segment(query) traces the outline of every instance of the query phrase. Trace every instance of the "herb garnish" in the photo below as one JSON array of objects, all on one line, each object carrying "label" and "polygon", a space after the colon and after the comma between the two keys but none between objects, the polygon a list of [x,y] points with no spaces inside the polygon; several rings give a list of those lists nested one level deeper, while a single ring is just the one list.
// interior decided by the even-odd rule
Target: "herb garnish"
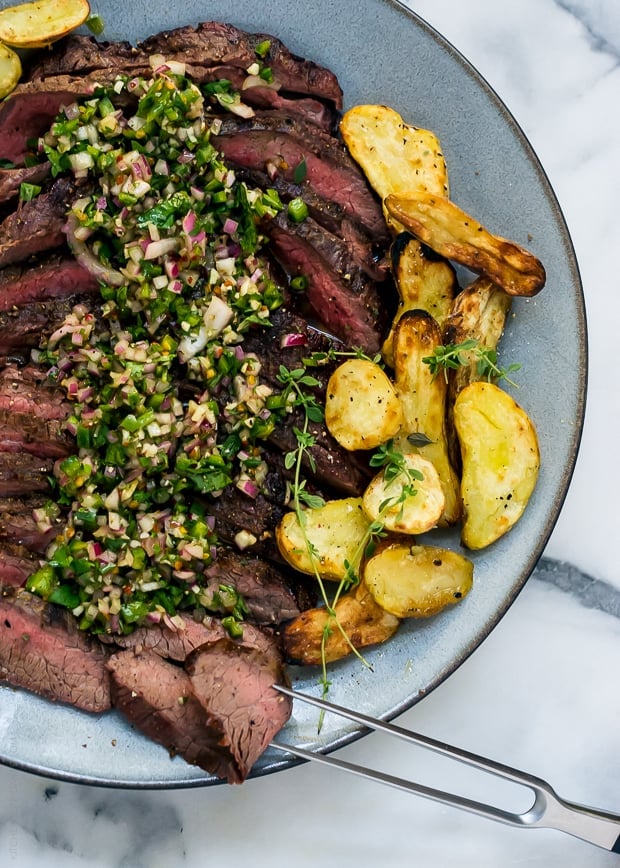
[{"label": "herb garnish", "polygon": [[437,346],[432,355],[423,358],[422,362],[429,366],[431,372],[435,377],[442,369],[447,382],[449,369],[456,370],[470,362],[465,353],[472,353],[477,360],[477,373],[481,378],[494,379],[504,379],[514,387],[519,385],[511,380],[508,375],[520,369],[522,365],[515,363],[505,367],[499,367],[497,363],[497,351],[493,348],[484,346],[474,339],[469,339],[457,344],[450,344]]}]

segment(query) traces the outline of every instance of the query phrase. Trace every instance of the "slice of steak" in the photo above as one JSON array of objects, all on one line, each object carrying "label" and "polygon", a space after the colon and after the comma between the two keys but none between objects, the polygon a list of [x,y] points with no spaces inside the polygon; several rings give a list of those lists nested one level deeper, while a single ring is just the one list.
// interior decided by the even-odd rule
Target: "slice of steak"
[{"label": "slice of steak", "polygon": [[369,287],[366,295],[356,295],[345,278],[340,276],[323,256],[302,234],[295,225],[278,215],[276,219],[269,221],[266,225],[266,231],[270,239],[272,254],[291,279],[303,275],[309,283],[302,299],[310,306],[313,314],[326,330],[341,339],[347,347],[359,347],[371,354],[377,353],[381,345],[383,329],[379,314],[380,307],[376,288]]},{"label": "slice of steak", "polygon": [[215,644],[200,648],[189,657],[185,664],[194,694],[205,710],[209,727],[220,742],[229,748],[235,774],[228,774],[228,781],[245,780],[255,762],[268,746],[275,734],[284,727],[292,713],[292,701],[274,689],[274,683],[284,683],[286,679],[282,663],[275,648],[268,654],[236,644],[228,639],[223,639]]},{"label": "slice of steak", "polygon": [[179,616],[183,626],[174,625],[174,622],[167,623],[163,621],[136,628],[133,632],[127,635],[102,634],[98,637],[104,644],[125,650],[132,649],[135,653],[152,652],[163,658],[182,663],[191,652],[202,645],[217,641],[227,635],[225,629],[217,618],[209,618],[204,622],[195,620],[188,616]]},{"label": "slice of steak", "polygon": [[351,220],[362,225],[375,241],[387,243],[387,231],[380,205],[369,189],[365,178],[358,167],[335,138],[329,147],[321,135],[314,142],[309,134],[300,139],[291,132],[280,132],[274,129],[252,129],[254,118],[240,124],[235,121],[226,121],[218,135],[213,137],[213,143],[223,155],[226,162],[236,167],[271,173],[277,172],[290,182],[294,180],[299,166],[305,165],[305,185],[319,197],[340,207]]},{"label": "slice of steak", "polygon": [[93,86],[87,82],[65,79],[43,89],[40,83],[23,83],[18,85],[11,95],[0,104],[0,153],[4,159],[9,160],[17,166],[23,166],[26,154],[32,152],[28,141],[35,140],[47,130],[63,105],[70,105],[75,99],[77,94],[87,95],[93,91]]},{"label": "slice of steak", "polygon": [[202,22],[195,27],[187,26],[152,36],[140,43],[138,48],[147,54],[163,54],[165,59],[204,65],[226,64],[247,70],[258,58],[256,47],[269,42],[269,50],[261,60],[272,70],[275,82],[286,93],[312,95],[333,103],[337,109],[342,108],[342,91],[334,74],[320,65],[292,54],[281,41],[267,34],[250,34],[231,25],[217,22]]},{"label": "slice of steak", "polygon": [[216,592],[221,585],[233,587],[242,597],[248,608],[248,619],[258,624],[267,625],[275,625],[296,617],[300,612],[297,601],[283,574],[272,565],[254,557],[247,557],[222,547],[213,563],[206,569],[207,590]]},{"label": "slice of steak", "polygon": [[58,387],[47,377],[45,369],[36,365],[20,366],[14,363],[7,365],[0,370],[0,410],[7,410],[22,414],[26,414],[47,420],[64,420],[70,412],[70,404],[65,399],[65,392]]},{"label": "slice of steak", "polygon": [[51,458],[55,459],[66,457],[75,451],[75,445],[71,438],[63,431],[63,422],[55,419],[50,420],[6,409],[0,409],[0,453],[27,453],[42,458]]},{"label": "slice of steak", "polygon": [[52,54],[44,58],[32,67],[28,76],[31,81],[64,75],[83,75],[106,70],[127,73],[142,65],[148,67],[148,58],[154,54],[163,54],[165,59],[205,66],[228,65],[244,71],[257,60],[256,47],[268,39],[270,44],[264,63],[272,69],[275,79],[282,89],[297,94],[310,94],[332,102],[338,108],[342,108],[342,92],[335,76],[329,70],[294,55],[277,39],[268,35],[247,33],[231,25],[217,22],[202,22],[195,27],[187,26],[154,35],[146,39],[135,48],[126,42],[99,42],[89,36],[72,35]]},{"label": "slice of steak", "polygon": [[270,87],[253,84],[252,86],[246,87],[241,91],[241,100],[245,103],[258,109],[266,109],[275,110],[284,113],[293,118],[297,118],[318,127],[327,133],[333,133],[336,129],[338,114],[332,106],[313,98],[288,98]]},{"label": "slice of steak", "polygon": [[41,194],[30,201],[21,203],[18,208],[4,219],[0,225],[0,267],[23,261],[34,255],[59,247],[65,243],[64,227],[67,210],[75,193],[75,185],[70,179],[61,177],[56,180],[48,192]]},{"label": "slice of steak", "polygon": [[22,587],[30,575],[40,567],[40,561],[24,546],[0,539],[0,586],[11,586],[17,588]]},{"label": "slice of steak", "polygon": [[44,508],[47,499],[38,495],[29,496],[25,495],[21,498],[0,498],[0,540],[4,545],[15,544],[22,546],[25,553],[44,554],[48,546],[63,528],[64,520],[59,518],[53,522],[51,527],[43,529],[36,520],[34,516],[34,510]]},{"label": "slice of steak", "polygon": [[[126,636],[102,634],[98,637],[103,643],[124,650],[132,649],[135,653],[152,652],[163,658],[177,662],[184,662],[191,653],[198,648],[218,641],[229,635],[218,618],[209,616],[198,622],[188,615],[178,615],[176,621],[182,622],[182,627],[174,622],[167,623],[163,621],[138,628]],[[273,643],[272,638],[264,631],[249,623],[243,623],[243,632],[241,638],[232,640],[264,652],[269,651]]]},{"label": "slice of steak", "polygon": [[50,493],[50,479],[53,475],[54,460],[49,458],[43,459],[28,453],[17,454],[6,452],[0,452],[0,497],[19,497],[39,492],[44,493]]},{"label": "slice of steak", "polygon": [[77,708],[92,712],[103,712],[110,708],[109,680],[104,666],[107,655],[101,646],[79,630],[75,619],[68,610],[46,602],[24,590],[5,587],[0,592],[0,678],[13,686],[27,689],[51,700],[70,704]]},{"label": "slice of steak", "polygon": [[186,761],[233,783],[240,782],[239,774],[227,745],[220,744],[221,732],[215,732],[208,722],[204,709],[195,697],[189,676],[183,669],[150,651],[135,652],[127,650],[112,655],[107,662],[107,669],[110,675],[112,705],[120,712],[142,733],[167,749],[172,756],[180,756]]},{"label": "slice of steak", "polygon": [[[24,265],[13,265],[0,270],[0,312],[12,312],[14,308],[40,302],[45,302],[55,299],[69,299],[76,295],[93,295],[98,292],[99,280],[69,255],[52,254],[41,259],[35,263]],[[39,309],[35,314],[39,319],[48,309],[53,318],[55,308]],[[0,321],[8,327],[9,321],[6,317]]]},{"label": "slice of steak", "polygon": [[231,485],[218,497],[209,499],[206,509],[215,519],[215,528],[218,538],[232,547],[250,554],[268,558],[277,562],[281,560],[275,543],[274,529],[285,513],[285,507],[267,500],[261,493],[253,499],[243,494]]},{"label": "slice of steak", "polygon": [[24,183],[38,185],[48,177],[51,167],[48,161],[40,164],[29,167],[22,167],[6,169],[0,169],[0,202],[5,202],[17,196],[20,192],[21,184]]},{"label": "slice of steak", "polygon": [[27,350],[41,346],[42,338],[50,334],[64,322],[66,315],[71,312],[73,305],[70,299],[66,300],[61,299],[47,302],[38,302],[4,311],[0,311],[0,354],[5,355],[20,353],[27,355]]}]

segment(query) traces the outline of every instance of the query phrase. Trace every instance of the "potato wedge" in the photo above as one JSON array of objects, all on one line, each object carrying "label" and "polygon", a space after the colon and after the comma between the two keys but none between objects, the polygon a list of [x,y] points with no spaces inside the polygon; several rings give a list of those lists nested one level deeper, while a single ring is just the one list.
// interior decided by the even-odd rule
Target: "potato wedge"
[{"label": "potato wedge", "polygon": [[409,545],[394,543],[384,548],[367,560],[363,572],[364,581],[374,599],[383,609],[400,618],[422,618],[436,615],[447,606],[456,604],[471,590],[473,583],[473,565],[470,560],[453,551],[433,546]]},{"label": "potato wedge", "polygon": [[[391,193],[407,194],[411,192],[423,191],[442,197],[449,195],[449,190],[447,169],[438,138],[433,132],[406,124],[398,112],[384,105],[358,105],[347,111],[341,121],[340,128],[344,141],[353,157],[363,170],[370,184],[382,200]],[[403,227],[384,210],[388,223],[395,232],[399,232]]]},{"label": "potato wedge", "polygon": [[404,472],[398,473],[393,479],[387,480],[383,471],[376,475],[367,487],[362,499],[364,511],[372,521],[381,521],[387,530],[398,533],[413,534],[423,533],[436,526],[444,510],[445,497],[440,478],[433,464],[418,454],[407,454],[402,457],[409,472],[414,471],[421,475],[421,479],[413,481],[415,494],[407,494],[407,488],[411,486],[410,477]]},{"label": "potato wedge", "polygon": [[389,214],[403,225],[409,231],[438,253],[467,267],[476,273],[484,274],[511,295],[531,297],[544,287],[546,277],[543,265],[535,256],[517,244],[492,233],[447,198],[430,193],[414,191],[406,195],[388,195],[383,203]]},{"label": "potato wedge", "polygon": [[347,360],[334,371],[329,380],[326,393],[325,414],[325,423],[332,436],[347,450],[374,449],[394,436],[402,425],[403,417],[401,404],[391,381],[380,367],[367,359],[353,358]]},{"label": "potato wedge", "polygon": [[305,526],[302,530],[295,513],[291,511],[285,515],[276,528],[276,541],[280,552],[287,562],[296,569],[307,574],[315,575],[312,559],[306,547],[306,537],[313,548],[318,571],[322,578],[339,581],[344,578],[347,571],[345,561],[356,570],[363,554],[363,542],[368,530],[369,522],[363,509],[361,498],[345,498],[326,502],[323,507],[305,510]]},{"label": "potato wedge", "polygon": [[359,649],[384,642],[392,637],[398,628],[400,620],[380,607],[376,602],[364,584],[360,583],[357,588],[342,596],[334,606],[335,616],[330,616],[325,608],[314,608],[306,611],[285,626],[282,632],[282,642],[285,656],[292,662],[308,665],[321,665],[323,661],[322,648],[323,637],[326,625],[330,631],[324,647],[325,662],[329,663],[342,658],[352,653],[352,647]]},{"label": "potato wedge", "polygon": [[[513,299],[498,286],[485,277],[480,277],[456,296],[451,312],[445,323],[444,334],[444,344],[458,345],[473,339],[482,347],[496,349],[503,333],[506,320]],[[452,464],[458,470],[461,465],[460,449],[453,419],[454,403],[458,394],[468,384],[484,378],[479,371],[479,358],[473,350],[460,353],[463,363],[459,367],[448,372],[447,413],[447,434]]]},{"label": "potato wedge", "polygon": [[0,11],[0,41],[12,47],[33,49],[47,47],[84,23],[90,15],[90,6],[87,0],[36,0],[36,1],[8,7]]},{"label": "potato wedge", "polygon": [[387,364],[393,367],[393,337],[395,325],[407,310],[420,309],[429,312],[442,328],[450,312],[453,301],[458,288],[454,268],[444,258],[437,255],[408,232],[402,232],[395,239],[390,249],[391,268],[400,299],[390,331],[382,347],[382,355]]},{"label": "potato wedge", "polygon": [[19,57],[12,49],[5,45],[0,43],[0,99],[6,97],[16,86],[21,76],[22,72],[21,61]]},{"label": "potato wedge", "polygon": [[492,543],[508,531],[520,518],[536,485],[540,462],[539,447],[535,427],[526,412],[505,392],[496,385],[486,382],[475,382],[465,387],[458,396],[454,408],[454,420],[461,448],[463,465],[461,488],[464,508],[462,543],[470,549],[480,549]]},{"label": "potato wedge", "polygon": [[[446,405],[447,385],[444,377],[432,375],[429,366],[421,361],[432,354],[434,349],[442,343],[441,333],[438,325],[431,315],[423,311],[407,311],[396,325],[394,336],[394,355],[395,383],[402,406],[405,420],[400,432],[394,440],[395,448],[405,453],[416,453],[431,461],[440,478],[445,497],[444,509],[439,522],[440,526],[453,525],[459,521],[461,514],[460,482],[450,461],[446,431]],[[426,438],[427,443],[415,442],[420,437]]]}]

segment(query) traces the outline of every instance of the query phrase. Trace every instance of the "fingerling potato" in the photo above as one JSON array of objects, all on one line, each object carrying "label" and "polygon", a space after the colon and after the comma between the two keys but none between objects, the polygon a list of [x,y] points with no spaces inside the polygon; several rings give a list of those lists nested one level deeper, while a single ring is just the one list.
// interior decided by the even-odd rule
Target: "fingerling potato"
[{"label": "fingerling potato", "polygon": [[[276,540],[280,553],[291,566],[304,573],[315,575],[315,566],[322,578],[339,581],[347,574],[347,563],[356,571],[363,553],[363,542],[368,530],[369,522],[363,509],[361,498],[344,498],[326,502],[324,506],[303,511],[304,525],[302,529],[295,512],[287,512],[276,528]],[[308,552],[307,540],[313,553]]]},{"label": "fingerling potato", "polygon": [[382,347],[382,355],[386,363],[393,368],[393,339],[395,326],[406,311],[417,309],[426,311],[432,315],[441,329],[450,313],[451,307],[458,288],[454,269],[448,261],[436,254],[408,232],[402,232],[395,238],[390,251],[391,269],[400,299],[389,333]]},{"label": "fingerling potato", "polygon": [[383,548],[366,561],[363,572],[363,580],[375,600],[383,609],[400,618],[420,618],[434,616],[447,606],[456,604],[471,590],[473,582],[473,565],[470,560],[453,551],[434,546],[408,545],[401,543],[393,543]]},{"label": "fingerling potato", "polygon": [[539,447],[535,427],[526,412],[505,392],[494,384],[481,381],[466,386],[457,397],[454,408],[454,421],[462,454],[462,473],[461,488],[464,511],[462,530],[462,544],[471,549],[480,549],[492,543],[508,531],[520,518],[536,485],[540,462]]},{"label": "fingerling potato", "polygon": [[363,358],[352,358],[340,365],[330,377],[326,391],[325,424],[332,435],[346,450],[362,450],[373,449],[393,437],[400,428],[403,417],[401,404],[393,385],[383,370],[373,362]]},{"label": "fingerling potato", "polygon": [[[420,190],[439,196],[449,196],[447,168],[439,140],[433,132],[406,124],[398,111],[383,105],[358,105],[347,111],[341,121],[340,128],[343,138],[354,160],[360,165],[370,184],[382,200],[391,193],[406,194]],[[384,209],[388,225],[396,232],[401,231],[403,227]]]},{"label": "fingerling potato", "polygon": [[[418,454],[410,453],[402,456],[406,469],[388,480],[384,471],[377,474],[370,483],[364,493],[362,500],[365,513],[373,521],[382,522],[387,530],[398,533],[413,534],[423,533],[436,526],[445,506],[445,497],[440,478],[432,463]],[[411,483],[411,475],[420,476]]]},{"label": "fingerling potato", "polygon": [[33,49],[47,47],[83,24],[90,15],[90,6],[87,0],[36,0],[36,1],[8,7],[0,11],[0,41],[12,47]]},{"label": "fingerling potato", "polygon": [[449,457],[446,424],[446,406],[447,384],[443,376],[433,376],[429,367],[422,359],[431,355],[442,342],[441,332],[434,318],[425,311],[415,310],[404,313],[395,329],[393,350],[394,354],[395,384],[403,409],[404,423],[393,443],[402,452],[418,453],[431,462],[439,475],[445,496],[444,508],[440,521],[441,526],[457,524],[461,514],[460,483]]},{"label": "fingerling potato", "polygon": [[531,253],[516,243],[491,233],[474,218],[463,211],[446,197],[422,191],[413,191],[408,194],[386,196],[385,206],[389,214],[413,234],[439,254],[491,279],[510,295],[531,297],[538,293],[544,286],[546,277],[542,263]]},{"label": "fingerling potato", "polygon": [[397,630],[401,620],[387,612],[377,604],[363,582],[356,589],[340,597],[333,609],[334,614],[330,614],[326,608],[315,608],[307,610],[284,627],[282,634],[282,642],[285,655],[289,661],[305,665],[320,665],[340,659],[352,653],[353,649],[358,649],[388,641]]}]

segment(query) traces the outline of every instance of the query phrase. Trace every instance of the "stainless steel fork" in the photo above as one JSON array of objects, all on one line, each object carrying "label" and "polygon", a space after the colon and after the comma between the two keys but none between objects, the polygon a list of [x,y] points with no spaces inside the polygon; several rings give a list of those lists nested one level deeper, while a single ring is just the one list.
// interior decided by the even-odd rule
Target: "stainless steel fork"
[{"label": "stainless steel fork", "polygon": [[271,747],[305,760],[309,760],[346,771],[361,777],[369,779],[515,827],[526,828],[547,828],[561,831],[620,855],[620,815],[569,802],[559,797],[547,782],[535,776],[464,750],[306,694],[300,693],[282,685],[274,685],[277,690],[293,699],[315,706],[323,711],[337,714],[370,729],[387,733],[480,770],[528,788],[534,794],[534,801],[529,809],[521,813],[516,813],[351,763],[334,756],[311,751],[277,741],[272,742]]}]

